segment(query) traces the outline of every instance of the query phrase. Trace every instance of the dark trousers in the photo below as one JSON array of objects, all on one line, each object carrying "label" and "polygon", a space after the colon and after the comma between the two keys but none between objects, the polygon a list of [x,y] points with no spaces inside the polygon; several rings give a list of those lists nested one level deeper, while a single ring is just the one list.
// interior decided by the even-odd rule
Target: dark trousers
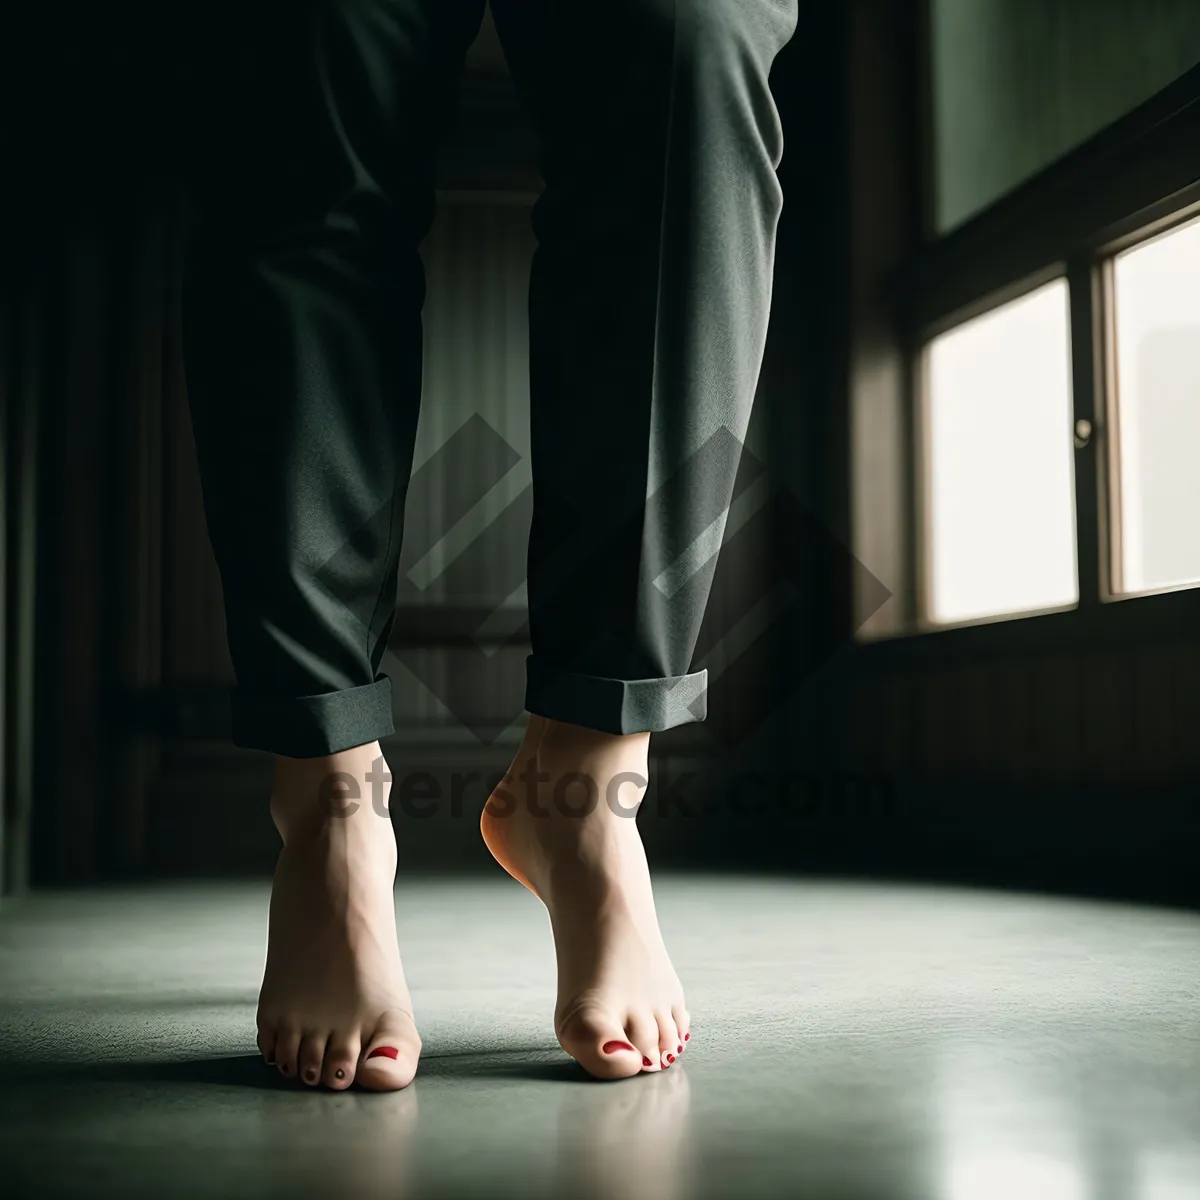
[{"label": "dark trousers", "polygon": [[[706,673],[689,671],[714,567],[710,545],[723,528],[765,347],[781,194],[782,133],[767,74],[797,25],[797,0],[492,0],[493,13],[518,93],[539,138],[544,189],[531,215],[536,240],[529,299],[533,512],[528,561],[530,632],[526,706],[531,713],[615,733],[657,731],[705,716]],[[433,163],[466,51],[479,29],[485,0],[296,0],[280,5],[246,5],[227,31],[242,64],[222,81],[224,100],[209,112],[184,293],[185,366],[210,534],[222,578],[230,649],[236,672],[233,739],[241,745],[306,758],[369,742],[393,732],[390,682],[379,670],[393,623],[401,533],[421,394],[423,271],[417,248],[433,221]]]}]

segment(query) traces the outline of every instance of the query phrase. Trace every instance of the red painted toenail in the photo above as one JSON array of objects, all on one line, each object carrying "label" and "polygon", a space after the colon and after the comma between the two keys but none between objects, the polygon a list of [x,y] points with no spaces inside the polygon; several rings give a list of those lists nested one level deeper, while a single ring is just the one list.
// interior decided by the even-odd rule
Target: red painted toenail
[{"label": "red painted toenail", "polygon": [[671,1054],[667,1054],[667,1059],[668,1063],[673,1063],[675,1060],[675,1055]]},{"label": "red painted toenail", "polygon": [[651,1059],[647,1057],[643,1056],[642,1062],[644,1066],[649,1067],[653,1065]]},{"label": "red painted toenail", "polygon": [[398,1049],[389,1046],[377,1047],[367,1055],[368,1060],[378,1056],[383,1056],[394,1060],[398,1058]]},{"label": "red painted toenail", "polygon": [[314,1070],[311,1069],[305,1072],[305,1077],[308,1082],[312,1082],[316,1080],[317,1074]]},{"label": "red painted toenail", "polygon": [[683,1048],[682,1044],[677,1047],[677,1053],[682,1053]]},{"label": "red painted toenail", "polygon": [[608,1054],[615,1053],[621,1051],[634,1051],[634,1047],[627,1042],[616,1040],[605,1043],[602,1047],[602,1052]]},{"label": "red painted toenail", "polygon": [[684,1038],[685,1042],[689,1040],[690,1038],[690,1033],[685,1033]]}]

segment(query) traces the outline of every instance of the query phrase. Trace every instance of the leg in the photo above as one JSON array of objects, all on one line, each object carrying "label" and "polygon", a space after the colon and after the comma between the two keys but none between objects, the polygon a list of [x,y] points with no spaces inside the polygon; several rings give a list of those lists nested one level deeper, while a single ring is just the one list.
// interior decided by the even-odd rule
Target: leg
[{"label": "leg", "polygon": [[[392,723],[389,681],[378,672],[392,622],[405,491],[411,466],[421,382],[423,272],[417,248],[433,217],[433,155],[466,48],[478,29],[484,0],[299,0],[286,6],[248,5],[214,31],[241,61],[213,66],[228,97],[207,113],[195,192],[199,201],[184,294],[185,365],[210,535],[222,577],[230,649],[238,684],[233,700],[234,741],[277,755],[271,812],[284,840],[272,898],[267,967],[259,1007],[260,1045],[285,1073],[334,1086],[401,1087],[412,1078],[419,1046],[395,941],[393,894],[396,849],[381,784],[373,805],[370,772]],[[332,818],[320,789],[332,773],[347,773],[362,800]]]},{"label": "leg", "polygon": [[[775,172],[782,155],[782,131],[767,79],[773,61],[796,27],[797,0],[618,0],[602,5],[494,0],[495,18],[519,89],[543,137],[545,190],[532,215],[538,244],[531,280],[531,397],[535,510],[528,563],[532,634],[526,707],[534,715],[513,772],[482,815],[484,836],[500,863],[547,902],[560,959],[556,1027],[562,1046],[596,1076],[615,1077],[670,1065],[691,1034],[682,992],[659,935],[644,853],[631,815],[644,792],[650,733],[704,717],[705,673],[689,671],[712,576],[711,547],[723,529],[765,346],[781,189]],[[592,792],[578,814],[581,792],[565,792],[570,776],[582,773]]]}]

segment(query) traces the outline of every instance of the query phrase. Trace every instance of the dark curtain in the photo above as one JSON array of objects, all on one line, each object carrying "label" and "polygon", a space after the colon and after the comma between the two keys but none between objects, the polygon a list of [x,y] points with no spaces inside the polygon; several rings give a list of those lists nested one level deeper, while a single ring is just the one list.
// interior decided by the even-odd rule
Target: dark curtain
[{"label": "dark curtain", "polygon": [[141,180],[118,203],[91,195],[29,214],[4,276],[3,343],[15,349],[5,360],[7,501],[7,793],[11,862],[19,861],[21,840],[30,835],[35,879],[82,879],[139,865],[142,853],[144,787],[153,743],[139,736],[144,714],[138,699],[161,675],[161,566],[165,401],[181,389],[177,298],[185,211],[181,193],[166,182]]},{"label": "dark curtain", "polygon": [[220,3],[60,3],[14,0],[0,16],[0,177],[0,396],[4,449],[4,763],[6,891],[33,881],[75,881],[139,871],[147,864],[147,807],[159,767],[160,735],[189,718],[215,736],[221,730],[221,707],[200,687],[185,704],[163,704],[166,676],[207,679],[214,694],[224,673],[220,621],[213,616],[213,580],[190,453],[178,329],[180,272],[189,216],[188,179],[212,103],[237,43],[237,7]]}]

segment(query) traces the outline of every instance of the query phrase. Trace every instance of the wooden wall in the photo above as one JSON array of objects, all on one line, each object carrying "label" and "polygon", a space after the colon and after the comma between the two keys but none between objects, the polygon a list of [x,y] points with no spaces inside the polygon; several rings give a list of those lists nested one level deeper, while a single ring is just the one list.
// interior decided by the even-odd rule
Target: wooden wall
[{"label": "wooden wall", "polygon": [[981,782],[1040,787],[1055,785],[1104,788],[1199,784],[1200,772],[1200,637],[1185,642],[1029,656],[1005,655],[989,661],[911,667],[860,679],[848,718],[855,760],[868,769],[921,774],[931,779],[973,777]]}]

